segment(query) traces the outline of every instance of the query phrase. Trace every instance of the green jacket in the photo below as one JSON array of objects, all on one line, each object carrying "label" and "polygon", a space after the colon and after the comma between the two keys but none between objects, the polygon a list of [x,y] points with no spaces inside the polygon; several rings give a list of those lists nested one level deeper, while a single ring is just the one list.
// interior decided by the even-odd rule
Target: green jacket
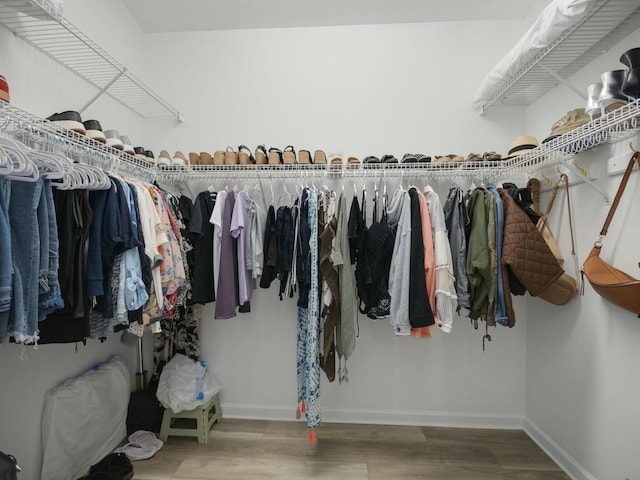
[{"label": "green jacket", "polygon": [[[469,317],[475,321],[476,329],[478,318],[487,321],[489,325],[495,325],[495,302],[497,283],[497,276],[495,256],[496,244],[495,221],[495,204],[492,197],[489,201],[490,192],[484,187],[478,187],[470,194],[467,209],[469,214],[471,227],[467,247],[467,273],[469,281],[471,304]],[[493,258],[491,253],[493,248]]]}]

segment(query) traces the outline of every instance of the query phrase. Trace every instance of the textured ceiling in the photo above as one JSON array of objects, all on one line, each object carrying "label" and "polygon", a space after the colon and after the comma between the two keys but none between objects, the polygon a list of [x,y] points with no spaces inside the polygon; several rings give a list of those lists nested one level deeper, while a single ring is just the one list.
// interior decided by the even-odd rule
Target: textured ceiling
[{"label": "textured ceiling", "polygon": [[543,2],[528,0],[183,0],[123,0],[145,33],[243,29],[324,26],[429,22],[484,20],[523,20]]}]

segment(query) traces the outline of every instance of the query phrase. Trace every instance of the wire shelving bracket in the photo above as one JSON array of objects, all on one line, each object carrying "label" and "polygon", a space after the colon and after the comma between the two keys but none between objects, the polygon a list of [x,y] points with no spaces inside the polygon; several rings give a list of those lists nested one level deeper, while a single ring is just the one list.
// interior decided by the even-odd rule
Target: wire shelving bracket
[{"label": "wire shelving bracket", "polygon": [[554,42],[536,56],[517,72],[510,77],[504,79],[499,89],[482,107],[482,113],[486,112],[492,107],[500,105],[528,105],[550,90],[563,83],[580,95],[579,90],[569,85],[565,80],[635,30],[640,23],[640,3],[636,0],[599,0],[592,7],[576,25],[565,32]]},{"label": "wire shelving bracket", "polygon": [[183,117],[176,109],[75,26],[46,0],[1,0],[0,5],[0,23],[24,41],[86,81],[97,89],[97,93],[81,110],[86,108],[104,93],[143,118],[173,117],[182,122]]}]

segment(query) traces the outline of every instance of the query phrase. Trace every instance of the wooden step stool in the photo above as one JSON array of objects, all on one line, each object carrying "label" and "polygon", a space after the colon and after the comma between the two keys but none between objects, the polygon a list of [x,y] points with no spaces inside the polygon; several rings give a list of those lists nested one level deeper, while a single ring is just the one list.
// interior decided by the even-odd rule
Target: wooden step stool
[{"label": "wooden step stool", "polygon": [[199,444],[208,443],[209,433],[214,423],[221,420],[221,411],[217,393],[206,403],[192,410],[184,411],[176,413],[171,409],[165,409],[164,411],[160,433],[160,439],[165,442],[169,436],[196,436]]}]

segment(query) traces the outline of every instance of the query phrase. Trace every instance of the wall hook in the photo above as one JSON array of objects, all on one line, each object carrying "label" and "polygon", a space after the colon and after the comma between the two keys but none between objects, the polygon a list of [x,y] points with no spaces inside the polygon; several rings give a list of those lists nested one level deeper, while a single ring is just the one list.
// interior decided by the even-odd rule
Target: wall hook
[{"label": "wall hook", "polygon": [[553,183],[552,179],[545,176],[543,171],[542,173],[541,171],[541,176],[544,178],[545,182],[548,187],[551,187]]},{"label": "wall hook", "polygon": [[635,149],[633,145],[633,142],[629,142],[629,147],[634,153],[638,153],[638,150]]},{"label": "wall hook", "polygon": [[581,166],[577,163],[577,159],[576,161],[575,159],[573,163],[575,167],[579,169],[583,177],[587,177],[588,175],[588,169],[585,168]]}]

